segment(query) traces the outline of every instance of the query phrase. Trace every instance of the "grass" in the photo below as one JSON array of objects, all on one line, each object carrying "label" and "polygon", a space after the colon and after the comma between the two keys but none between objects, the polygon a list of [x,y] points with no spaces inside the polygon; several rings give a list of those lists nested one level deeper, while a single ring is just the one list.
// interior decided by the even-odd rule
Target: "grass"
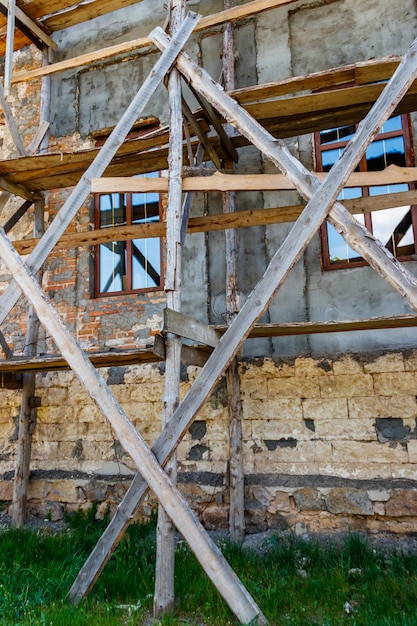
[{"label": "grass", "polygon": [[[271,625],[322,626],[352,625],[395,626],[417,626],[417,555],[375,549],[360,536],[348,535],[343,542],[325,547],[314,541],[304,541],[293,536],[277,536],[269,542],[268,550],[261,555],[244,551],[234,544],[224,543],[222,550],[269,620]],[[68,532],[56,535],[28,530],[7,530],[0,533],[0,624],[7,626],[27,625],[78,626],[138,626],[153,622],[150,618],[154,580],[155,552],[155,521],[145,525],[132,525],[102,574],[89,598],[76,608],[67,603],[68,591],[86,557],[104,529],[106,522],[96,522],[94,508],[87,513],[78,513],[68,520]],[[177,603],[174,615],[157,622],[163,626],[196,625],[217,626],[238,624],[225,603],[207,579],[196,560],[182,542],[177,548],[176,585]]]}]

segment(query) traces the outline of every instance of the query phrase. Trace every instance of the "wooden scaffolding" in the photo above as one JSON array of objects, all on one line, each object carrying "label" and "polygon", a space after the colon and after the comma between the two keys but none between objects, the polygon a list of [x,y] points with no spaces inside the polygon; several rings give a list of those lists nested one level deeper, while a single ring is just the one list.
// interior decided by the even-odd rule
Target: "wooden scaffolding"
[{"label": "wooden scaffolding", "polygon": [[[246,338],[253,337],[417,326],[416,315],[369,319],[261,325],[257,322],[326,218],[350,245],[417,310],[417,280],[368,231],[352,218],[352,214],[411,203],[416,191],[404,192],[338,203],[339,191],[348,183],[358,185],[376,184],[381,173],[354,173],[355,166],[383,123],[393,114],[416,110],[417,41],[402,58],[361,63],[275,83],[234,90],[232,22],[295,0],[253,0],[234,8],[232,0],[225,0],[225,10],[212,16],[185,15],[185,0],[170,0],[169,34],[157,27],[147,38],[124,43],[58,63],[50,63],[48,49],[56,44],[36,22],[43,10],[20,9],[14,0],[0,0],[8,27],[4,90],[0,88],[0,103],[20,156],[0,162],[0,206],[4,206],[11,195],[22,198],[22,206],[0,231],[0,255],[13,277],[0,299],[0,323],[4,322],[22,291],[30,303],[25,354],[15,358],[1,336],[5,358],[0,361],[0,371],[7,384],[19,384],[18,376],[24,374],[14,498],[14,520],[17,526],[24,522],[30,459],[30,442],[36,419],[35,372],[70,367],[83,384],[139,470],[110,523],[70,589],[71,601],[78,602],[88,593],[119,542],[148,487],[159,499],[157,567],[154,613],[166,612],[173,603],[174,527],[178,528],[213,582],[241,623],[267,623],[264,616],[176,488],[174,451],[220,377],[227,371],[230,425],[232,491],[230,525],[232,536],[239,541],[243,535],[243,477],[239,380],[235,358]],[[167,269],[165,283],[167,303],[162,334],[152,339],[147,349],[97,354],[85,354],[40,286],[39,273],[52,250],[151,236],[166,236]],[[49,76],[57,73],[155,44],[162,54],[102,148],[60,155],[44,153],[48,129]],[[227,326],[207,326],[181,313],[181,255],[186,233],[227,230]],[[162,431],[150,451],[96,369],[103,366],[146,362],[166,360]],[[130,192],[154,191],[168,193],[167,222],[71,234],[64,232],[91,192]],[[265,272],[244,303],[238,302],[237,267],[233,228],[294,221],[292,229],[271,260]],[[357,131],[327,176],[308,171],[286,148],[283,138],[362,120]],[[43,83],[41,125],[31,146],[24,148],[6,99],[10,84],[41,77]],[[224,24],[223,88],[182,51],[193,32]],[[170,125],[126,143],[126,136],[156,89],[167,75],[170,106]],[[306,203],[290,207],[234,212],[233,191],[296,189]],[[61,14],[59,1],[52,2],[57,13],[44,21],[51,33],[99,14],[101,3],[110,11],[136,1],[90,2]],[[255,145],[280,171],[279,175],[238,175],[232,171],[240,146]],[[14,24],[19,28],[18,43],[29,39],[45,49],[43,68],[13,75]],[[222,191],[223,214],[189,219],[192,193],[198,191]],[[42,233],[43,193],[47,190],[75,186],[46,233]],[[6,235],[34,202],[36,207],[33,239],[11,243]],[[179,371],[182,358],[203,366],[185,398],[179,402]],[[41,357],[28,347],[35,345],[39,323],[47,327],[60,353]],[[383,183],[417,181],[416,169],[391,167],[383,172]],[[192,113],[182,99],[182,81],[195,93],[201,108]],[[125,177],[167,168],[167,178],[134,179]],[[221,172],[199,177],[202,161],[212,161]],[[187,121],[188,141],[183,141],[183,118]],[[192,340],[194,347],[182,345],[183,337]]]}]

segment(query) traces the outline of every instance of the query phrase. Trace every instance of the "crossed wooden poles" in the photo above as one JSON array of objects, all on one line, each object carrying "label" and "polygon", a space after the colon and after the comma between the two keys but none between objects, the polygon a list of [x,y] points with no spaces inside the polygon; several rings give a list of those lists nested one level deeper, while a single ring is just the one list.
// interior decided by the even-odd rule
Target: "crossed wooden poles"
[{"label": "crossed wooden poles", "polygon": [[[0,322],[4,321],[22,291],[33,305],[42,324],[46,326],[68,363],[110,423],[121,443],[137,465],[138,472],[108,527],[80,572],[70,591],[71,600],[78,601],[89,591],[115,548],[147,488],[151,488],[240,622],[266,624],[265,617],[201,525],[177,489],[169,480],[162,467],[174,450],[218,380],[237,353],[249,332],[284,282],[322,222],[327,218],[343,236],[349,245],[360,253],[408,302],[417,312],[417,280],[365,229],[335,200],[350,174],[379,129],[388,118],[417,76],[417,39],[412,45],[382,94],[358,128],[357,132],[322,184],[292,156],[281,141],[275,139],[235,101],[201,68],[197,66],[181,51],[199,18],[191,12],[184,21],[175,39],[171,41],[159,27],[149,35],[162,52],[161,57],[97,157],[61,209],[54,221],[25,264],[4,233],[0,230],[0,255],[9,267],[14,280],[0,298]],[[36,280],[35,274],[88,195],[92,178],[101,176],[138,115],[162,79],[174,63],[185,79],[231,124],[280,168],[309,202],[233,322],[222,337],[184,399],[150,450],[124,412],[102,378],[90,363],[77,342],[71,335]]]}]

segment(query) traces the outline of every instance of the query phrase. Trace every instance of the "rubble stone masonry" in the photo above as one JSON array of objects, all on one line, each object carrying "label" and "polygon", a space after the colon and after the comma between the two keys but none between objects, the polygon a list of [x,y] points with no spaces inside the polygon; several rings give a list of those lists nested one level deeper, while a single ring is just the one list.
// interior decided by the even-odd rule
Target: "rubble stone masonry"
[{"label": "rubble stone masonry", "polygon": [[[318,359],[300,357],[286,362],[263,359],[241,362],[246,498],[245,503],[247,530],[251,532],[272,528],[293,528],[296,532],[347,529],[404,533],[414,531],[417,517],[417,404],[416,399],[417,351]],[[110,426],[91,402],[81,383],[69,372],[39,374],[37,392],[41,399],[33,447],[29,510],[36,515],[58,520],[64,513],[99,502],[99,512],[115,508],[127,489],[134,472],[134,466],[112,433]],[[228,518],[228,430],[225,385],[223,379],[201,410],[178,448],[179,466],[179,487],[208,528],[226,527]],[[106,369],[102,371],[112,391],[148,444],[152,444],[160,430],[164,367],[156,364]],[[16,423],[20,402],[20,391],[2,390],[3,403],[0,410],[1,460],[0,501],[11,501],[16,439]],[[190,366],[182,382],[182,396],[186,393],[199,369]],[[156,503],[151,496],[140,506],[139,517],[148,515]]]}]

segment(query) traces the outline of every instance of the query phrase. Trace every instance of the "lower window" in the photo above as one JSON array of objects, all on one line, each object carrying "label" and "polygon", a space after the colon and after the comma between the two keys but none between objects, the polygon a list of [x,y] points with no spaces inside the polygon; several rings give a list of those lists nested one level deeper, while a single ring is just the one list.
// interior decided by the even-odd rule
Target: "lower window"
[{"label": "lower window", "polygon": [[[417,228],[417,207],[408,205],[360,214],[353,216],[359,221],[395,256],[402,260],[410,260],[416,252]],[[368,148],[355,171],[361,172],[382,170],[391,165],[396,165],[401,167],[414,165],[409,119],[406,114],[388,119]],[[365,265],[364,259],[348,246],[342,237],[328,222],[321,227],[322,258],[323,269],[334,269]],[[317,171],[329,171],[357,129],[354,125],[319,132],[315,136]],[[404,191],[414,188],[414,185],[402,184],[350,188],[345,188],[339,196],[340,201],[366,196],[374,196]]]},{"label": "lower window", "polygon": [[[95,246],[95,286],[94,293],[95,297],[111,294],[120,294],[142,292],[162,289],[162,254],[160,238],[140,238],[130,240],[114,241]],[[135,225],[160,221],[160,208],[159,193],[129,193],[123,194],[113,193],[111,194],[95,194],[95,228],[102,229],[125,225]]]}]

